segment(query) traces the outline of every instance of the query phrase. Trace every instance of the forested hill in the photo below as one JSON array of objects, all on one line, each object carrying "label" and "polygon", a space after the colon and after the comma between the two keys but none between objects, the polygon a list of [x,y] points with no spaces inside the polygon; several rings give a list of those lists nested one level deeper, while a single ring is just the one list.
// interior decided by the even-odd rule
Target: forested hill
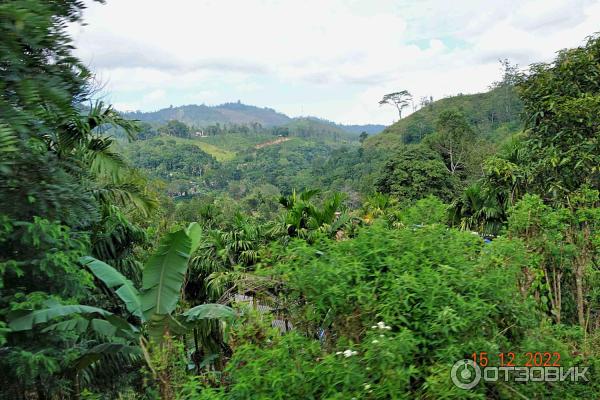
[{"label": "forested hill", "polygon": [[239,103],[227,103],[215,106],[199,105],[187,105],[167,108],[152,112],[127,112],[123,114],[128,118],[135,119],[145,122],[163,123],[172,120],[177,120],[193,126],[204,126],[218,123],[223,124],[245,124],[258,123],[265,126],[272,126],[283,125],[289,122],[291,118],[270,108],[261,108],[254,106],[244,104]]},{"label": "forested hill", "polygon": [[138,120],[143,122],[163,124],[174,119],[195,127],[204,127],[217,124],[224,125],[254,125],[259,124],[264,127],[285,126],[294,131],[294,127],[301,126],[313,131],[340,131],[357,135],[364,131],[371,135],[381,132],[386,126],[382,125],[371,124],[363,125],[351,125],[337,124],[331,121],[312,117],[305,117],[293,118],[267,107],[262,108],[238,102],[234,103],[227,103],[215,106],[199,105],[187,105],[167,108],[152,112],[143,112],[139,111],[122,113],[126,118]]},{"label": "forested hill", "polygon": [[466,117],[471,127],[479,134],[493,141],[499,140],[511,133],[520,130],[522,125],[520,117],[522,110],[522,105],[512,84],[500,84],[488,92],[468,95],[459,95],[442,99],[426,104],[417,111],[386,128],[382,133],[372,136],[365,142],[366,146],[379,147],[383,149],[396,147],[400,144],[417,143],[426,136],[435,132],[438,118],[443,111],[459,111]]},{"label": "forested hill", "polygon": [[[417,165],[414,157],[434,158],[448,163],[447,154],[440,150],[439,139],[452,130],[459,137],[467,131],[469,135],[469,143],[463,146],[467,151],[470,166],[464,168],[471,171],[464,176],[461,186],[481,175],[480,165],[485,157],[491,155],[505,140],[523,129],[521,117],[523,106],[515,90],[515,77],[507,74],[502,81],[495,84],[489,92],[467,95],[459,95],[425,103],[420,109],[388,127],[381,133],[369,136],[360,148],[335,150],[325,164],[315,166],[314,175],[318,177],[321,187],[347,191],[351,188],[363,192],[373,190],[386,162],[392,160],[404,160],[398,168],[408,175],[419,173],[408,171]],[[431,181],[427,182],[420,190],[431,185]],[[415,150],[416,145],[423,142],[419,150]],[[431,150],[438,155],[433,156],[427,152]],[[445,174],[444,167],[437,172]]]}]

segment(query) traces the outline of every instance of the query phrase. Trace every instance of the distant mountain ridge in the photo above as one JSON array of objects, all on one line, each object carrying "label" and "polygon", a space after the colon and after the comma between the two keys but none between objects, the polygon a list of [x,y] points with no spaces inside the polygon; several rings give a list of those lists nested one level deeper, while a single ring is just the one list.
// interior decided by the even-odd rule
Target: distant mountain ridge
[{"label": "distant mountain ridge", "polygon": [[375,134],[384,130],[386,126],[373,124],[359,125],[345,125],[314,117],[306,117],[292,118],[271,108],[248,105],[240,102],[234,102],[214,106],[200,105],[186,105],[166,108],[151,112],[121,112],[126,118],[139,120],[143,122],[154,123],[165,123],[171,120],[177,120],[195,127],[202,127],[219,124],[223,125],[232,124],[248,125],[258,123],[266,127],[293,125],[297,120],[310,120],[317,124],[327,126],[331,129],[340,129],[348,133],[359,134],[364,131],[370,134]]},{"label": "distant mountain ridge", "polygon": [[291,118],[270,108],[261,108],[240,103],[226,103],[217,106],[195,105],[187,105],[167,108],[152,112],[126,112],[122,113],[128,118],[135,119],[145,122],[154,123],[164,123],[170,120],[177,120],[192,126],[200,127],[217,124],[244,124],[259,123],[265,126],[285,125]]}]

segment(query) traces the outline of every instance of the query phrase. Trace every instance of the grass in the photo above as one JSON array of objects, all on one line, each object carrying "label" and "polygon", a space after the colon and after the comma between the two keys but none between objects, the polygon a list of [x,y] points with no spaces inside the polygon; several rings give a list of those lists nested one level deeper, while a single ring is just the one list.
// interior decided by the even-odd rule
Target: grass
[{"label": "grass", "polygon": [[237,153],[253,147],[259,144],[276,139],[277,138],[270,134],[248,134],[229,133],[220,135],[202,138],[198,138],[197,141],[207,144],[210,144],[219,148]]},{"label": "grass", "polygon": [[170,136],[169,135],[169,139],[173,139],[177,141],[177,143],[191,144],[197,146],[203,151],[211,155],[220,162],[232,160],[236,156],[236,152],[225,149],[204,141],[205,138],[199,138],[189,139]]},{"label": "grass", "polygon": [[193,140],[193,144],[199,147],[200,149],[213,156],[219,161],[227,161],[235,158],[236,154],[235,152],[223,149],[212,144],[200,141],[202,140],[200,139],[196,140]]},{"label": "grass", "polygon": [[229,161],[235,158],[238,153],[249,148],[253,148],[258,144],[264,143],[277,138],[270,134],[248,134],[228,133],[222,135],[207,137],[186,139],[184,138],[174,138],[179,143],[193,144],[205,152],[212,155],[219,161]]}]

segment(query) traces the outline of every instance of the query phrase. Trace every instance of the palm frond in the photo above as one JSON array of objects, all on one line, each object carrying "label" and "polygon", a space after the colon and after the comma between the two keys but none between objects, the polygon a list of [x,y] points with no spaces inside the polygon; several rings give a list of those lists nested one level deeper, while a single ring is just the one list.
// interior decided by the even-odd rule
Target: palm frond
[{"label": "palm frond", "polygon": [[137,185],[129,183],[123,183],[119,184],[109,184],[92,189],[93,196],[102,204],[116,204],[127,207],[128,206],[132,206],[141,212],[144,216],[148,216],[152,210],[156,207],[156,201],[145,195]]}]

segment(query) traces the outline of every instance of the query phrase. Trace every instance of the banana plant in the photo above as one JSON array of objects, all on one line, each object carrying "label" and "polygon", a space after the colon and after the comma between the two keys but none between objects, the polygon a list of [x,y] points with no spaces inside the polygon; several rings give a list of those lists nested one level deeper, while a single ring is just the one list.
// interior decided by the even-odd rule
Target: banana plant
[{"label": "banana plant", "polygon": [[[65,330],[82,332],[90,329],[101,336],[114,338],[112,346],[97,346],[86,353],[80,362],[79,367],[85,367],[99,358],[102,351],[111,350],[116,352],[126,349],[130,350],[132,342],[140,344],[138,350],[146,356],[147,337],[160,342],[164,336],[182,334],[192,328],[200,321],[210,319],[229,320],[235,318],[235,312],[229,307],[218,304],[203,304],[192,308],[182,313],[175,314],[191,254],[197,249],[200,242],[201,228],[197,223],[193,223],[186,229],[182,229],[168,234],[162,239],[158,248],[145,264],[142,274],[142,287],[138,288],[115,268],[92,257],[83,257],[81,261],[92,273],[118,296],[132,317],[127,319],[102,309],[85,305],[68,305],[54,304],[47,308],[13,316],[9,320],[9,326],[12,331],[21,331],[32,330],[35,326],[48,323],[59,318],[71,318],[45,327],[44,331]],[[138,324],[129,323],[133,319],[137,319]]]}]

